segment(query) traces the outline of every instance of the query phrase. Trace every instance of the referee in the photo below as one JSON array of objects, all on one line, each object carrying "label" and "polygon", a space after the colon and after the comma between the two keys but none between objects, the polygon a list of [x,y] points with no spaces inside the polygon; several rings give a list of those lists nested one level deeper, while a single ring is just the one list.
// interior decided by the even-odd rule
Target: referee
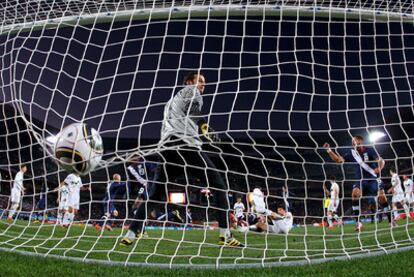
[{"label": "referee", "polygon": [[[168,197],[168,189],[165,184],[175,182],[177,177],[184,175],[186,179],[186,186],[189,182],[188,177],[190,175],[198,178],[209,187],[215,189],[215,195],[216,205],[214,208],[218,210],[218,221],[220,232],[218,244],[230,246],[243,246],[238,240],[234,238],[230,232],[227,215],[229,209],[227,195],[226,197],[227,186],[211,159],[202,151],[202,142],[199,135],[199,126],[196,122],[195,117],[199,116],[203,103],[202,94],[205,88],[205,77],[197,72],[191,72],[185,77],[184,82],[185,87],[176,94],[165,106],[161,134],[160,147],[166,149],[160,151],[160,161],[157,166],[152,186],[148,188],[148,198],[145,205],[140,205],[135,214],[133,220],[125,237],[121,240],[120,245],[126,246],[131,245],[134,241],[145,230],[144,222],[146,218],[147,202],[149,200],[159,200],[163,197]],[[207,138],[209,129],[207,123],[203,122],[200,126],[202,132]]]}]

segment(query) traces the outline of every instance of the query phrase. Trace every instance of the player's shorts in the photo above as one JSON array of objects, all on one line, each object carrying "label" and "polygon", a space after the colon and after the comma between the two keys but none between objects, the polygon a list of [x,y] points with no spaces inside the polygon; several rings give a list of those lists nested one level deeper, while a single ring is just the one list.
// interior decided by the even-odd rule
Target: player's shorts
[{"label": "player's shorts", "polygon": [[11,194],[11,202],[14,203],[20,203],[21,199],[21,191],[17,189],[13,188],[12,187]]},{"label": "player's shorts", "polygon": [[397,194],[392,196],[392,203],[399,203],[404,201],[405,199],[405,195],[401,193]]},{"label": "player's shorts", "polygon": [[137,199],[141,199],[146,200],[148,199],[148,190],[150,189],[147,187],[151,185],[147,184],[147,186],[141,186],[138,191],[137,198]]},{"label": "player's shorts", "polygon": [[237,216],[237,220],[238,222],[244,220],[245,218],[245,216],[243,215],[239,215],[241,216]]},{"label": "player's shorts", "polygon": [[70,194],[69,199],[69,206],[73,208],[74,209],[75,209],[79,210],[80,198],[79,194]]},{"label": "player's shorts", "polygon": [[283,220],[275,221],[273,225],[268,225],[268,231],[269,233],[280,234],[288,234],[292,227],[290,224],[286,224]]},{"label": "player's shorts", "polygon": [[339,205],[339,200],[336,201],[336,205],[335,206],[333,202],[335,201],[330,200],[327,210],[331,212],[336,212]]},{"label": "player's shorts", "polygon": [[406,193],[405,196],[405,201],[408,203],[413,203],[414,201],[414,194],[412,193]]},{"label": "player's shorts", "polygon": [[376,197],[378,192],[381,187],[381,185],[376,179],[374,180],[363,180],[359,182],[357,182],[353,184],[353,188],[357,188],[361,189],[362,187],[362,195],[363,197],[367,197],[368,201],[368,203],[372,204],[376,202]]},{"label": "player's shorts", "polygon": [[62,210],[66,210],[68,209],[70,205],[69,204],[69,196],[67,195],[63,196],[62,196],[59,202],[59,209]]}]

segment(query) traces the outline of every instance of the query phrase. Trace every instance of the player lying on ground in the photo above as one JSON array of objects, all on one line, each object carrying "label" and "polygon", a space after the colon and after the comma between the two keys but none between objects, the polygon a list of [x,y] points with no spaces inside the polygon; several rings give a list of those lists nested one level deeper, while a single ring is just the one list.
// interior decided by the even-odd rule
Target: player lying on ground
[{"label": "player lying on ground", "polygon": [[392,186],[388,191],[388,193],[392,193],[393,194],[392,199],[392,206],[394,218],[395,222],[396,221],[400,219],[400,216],[398,212],[398,205],[401,205],[403,208],[407,217],[407,218],[411,218],[409,211],[409,207],[406,202],[405,199],[405,195],[402,186],[400,178],[393,167],[389,171],[389,172],[391,176],[391,182]]},{"label": "player lying on ground", "polygon": [[13,186],[11,192],[10,203],[11,201],[10,208],[7,219],[9,222],[13,221],[13,217],[20,205],[22,196],[23,196],[26,189],[25,189],[23,185],[24,175],[27,171],[27,166],[23,164],[20,168],[20,170],[16,175],[13,182]]},{"label": "player lying on ground", "polygon": [[283,206],[277,208],[277,213],[271,212],[269,216],[264,218],[261,222],[258,222],[255,226],[251,226],[250,230],[261,232],[265,232],[277,234],[288,234],[293,226],[293,215],[289,212],[287,212]]},{"label": "player lying on ground", "polygon": [[176,94],[166,105],[164,109],[164,118],[162,123],[161,138],[158,148],[163,150],[159,153],[159,162],[157,166],[152,186],[148,188],[148,200],[143,204],[139,206],[135,214],[126,236],[122,239],[120,244],[125,246],[130,245],[136,240],[136,236],[144,231],[146,215],[148,210],[148,204],[150,200],[168,199],[168,182],[175,182],[177,177],[183,176],[187,179],[185,185],[191,184],[187,176],[198,178],[214,192],[216,202],[213,208],[217,209],[219,229],[219,245],[242,246],[240,242],[233,237],[229,229],[228,214],[229,208],[227,195],[228,187],[215,165],[208,155],[202,149],[203,143],[199,134],[199,129],[208,138],[212,138],[209,134],[210,127],[205,122],[197,125],[197,116],[200,115],[203,102],[202,94],[205,88],[205,79],[203,75],[195,72],[188,74],[184,81],[185,87]]},{"label": "player lying on ground", "polygon": [[326,149],[331,159],[337,163],[343,163],[348,162],[353,165],[355,174],[357,181],[353,184],[352,197],[352,208],[356,223],[356,230],[360,231],[363,225],[360,221],[361,197],[363,195],[369,196],[368,201],[372,220],[372,222],[377,211],[377,205],[375,200],[380,189],[379,184],[377,180],[380,176],[381,171],[385,164],[384,160],[379,156],[373,147],[365,146],[363,144],[363,137],[358,135],[352,137],[352,148],[346,149],[341,155],[330,148],[330,144],[326,143],[322,146]]}]

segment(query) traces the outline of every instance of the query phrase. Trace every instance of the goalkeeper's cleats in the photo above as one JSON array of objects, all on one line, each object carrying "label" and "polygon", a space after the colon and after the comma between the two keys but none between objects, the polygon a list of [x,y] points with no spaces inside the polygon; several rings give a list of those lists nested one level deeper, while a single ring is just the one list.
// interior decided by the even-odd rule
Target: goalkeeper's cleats
[{"label": "goalkeeper's cleats", "polygon": [[132,242],[129,238],[125,237],[124,237],[119,244],[121,246],[129,246],[133,244],[133,240]]},{"label": "goalkeeper's cleats", "polygon": [[110,225],[106,224],[105,224],[104,228],[106,229],[104,230],[113,231],[112,227]]},{"label": "goalkeeper's cleats", "polygon": [[244,245],[239,241],[232,236],[226,238],[220,235],[218,244],[220,245],[236,247],[244,247]]},{"label": "goalkeeper's cleats", "polygon": [[139,232],[136,234],[136,238],[140,239],[141,238],[148,238],[149,237],[147,232],[145,231],[143,232]]}]

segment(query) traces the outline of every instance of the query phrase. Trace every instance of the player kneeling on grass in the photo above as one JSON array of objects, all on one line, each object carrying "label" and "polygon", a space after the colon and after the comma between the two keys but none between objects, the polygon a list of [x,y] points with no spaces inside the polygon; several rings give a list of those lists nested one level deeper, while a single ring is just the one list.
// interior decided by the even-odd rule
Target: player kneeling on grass
[{"label": "player kneeling on grass", "polygon": [[272,212],[268,218],[269,218],[268,222],[260,222],[256,224],[256,230],[260,232],[267,232],[277,234],[288,234],[292,228],[293,226],[293,215],[289,212],[286,211],[284,207],[280,207],[279,206],[276,213]]},{"label": "player kneeling on grass", "polygon": [[400,205],[403,207],[406,214],[407,218],[410,218],[409,208],[405,201],[405,196],[404,192],[402,188],[401,181],[399,177],[394,168],[390,168],[391,181],[392,187],[388,190],[389,194],[391,191],[393,195],[392,198],[392,207],[395,221],[400,219],[400,216],[397,209],[397,206]]}]

